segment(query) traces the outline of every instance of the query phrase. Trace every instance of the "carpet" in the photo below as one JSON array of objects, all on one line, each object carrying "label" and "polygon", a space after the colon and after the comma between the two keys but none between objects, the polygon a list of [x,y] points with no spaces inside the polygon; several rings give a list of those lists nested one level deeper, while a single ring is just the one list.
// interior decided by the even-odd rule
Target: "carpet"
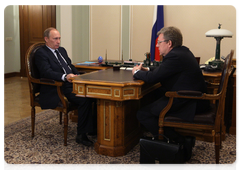
[{"label": "carpet", "polygon": [[[11,164],[139,164],[140,152],[140,147],[138,143],[127,155],[119,157],[112,157],[99,155],[94,151],[94,146],[88,147],[81,144],[77,144],[75,141],[77,127],[76,123],[69,121],[68,136],[68,146],[63,146],[63,125],[59,125],[59,113],[52,110],[47,110],[36,114],[35,136],[32,140],[31,133],[31,121],[30,117],[21,120],[12,124],[5,126],[4,131],[4,156],[6,163]],[[215,153],[214,144],[197,140],[193,151],[192,158],[185,164],[215,164]],[[222,142],[222,148],[220,151],[220,164],[231,164],[235,162],[236,158],[236,136],[227,134],[226,136],[226,140]],[[92,141],[96,142],[97,138],[96,136],[89,136]]]}]

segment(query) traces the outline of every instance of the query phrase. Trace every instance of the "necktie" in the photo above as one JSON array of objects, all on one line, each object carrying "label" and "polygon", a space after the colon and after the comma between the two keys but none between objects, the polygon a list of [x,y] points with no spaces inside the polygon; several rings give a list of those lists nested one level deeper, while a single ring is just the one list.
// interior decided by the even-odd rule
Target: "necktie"
[{"label": "necktie", "polygon": [[57,55],[57,57],[60,63],[66,74],[72,73],[72,72],[65,61],[63,59],[60,55],[58,51],[56,49],[55,52]]}]

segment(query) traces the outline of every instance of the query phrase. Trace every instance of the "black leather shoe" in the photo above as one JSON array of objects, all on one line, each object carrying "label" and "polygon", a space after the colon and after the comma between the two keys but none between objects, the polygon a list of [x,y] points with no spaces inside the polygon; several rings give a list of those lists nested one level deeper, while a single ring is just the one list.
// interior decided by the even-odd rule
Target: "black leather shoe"
[{"label": "black leather shoe", "polygon": [[192,149],[195,145],[195,142],[196,138],[191,136],[186,136],[185,139],[184,146],[183,144],[185,155],[185,161],[189,161],[191,159],[192,153]]},{"label": "black leather shoe", "polygon": [[195,145],[196,137],[190,136],[186,136],[185,139],[186,142],[187,140],[188,144],[190,144],[193,148]]},{"label": "black leather shoe", "polygon": [[93,144],[93,142],[89,140],[86,134],[84,132],[83,134],[77,135],[76,140],[76,141],[79,145],[81,143],[86,146],[92,146]]},{"label": "black leather shoe", "polygon": [[185,139],[185,141],[183,145],[184,155],[184,160],[185,162],[190,160],[192,156],[192,149],[195,145],[195,142],[196,138],[191,136],[186,136]]}]

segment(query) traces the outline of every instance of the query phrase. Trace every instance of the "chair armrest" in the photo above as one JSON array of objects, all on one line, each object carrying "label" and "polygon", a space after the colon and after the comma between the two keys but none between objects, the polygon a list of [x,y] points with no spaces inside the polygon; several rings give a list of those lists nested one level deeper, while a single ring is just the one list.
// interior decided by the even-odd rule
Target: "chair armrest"
[{"label": "chair armrest", "polygon": [[193,91],[181,90],[183,91],[178,91],[177,94],[181,96],[187,96],[200,97],[204,94],[203,93],[199,91]]},{"label": "chair armrest", "polygon": [[175,98],[182,98],[193,99],[210,100],[216,100],[220,99],[221,95],[221,93],[215,94],[209,94],[203,93],[199,91],[187,91],[183,90],[185,91],[169,91],[165,93],[165,96],[170,98],[169,99],[167,106],[160,112],[159,119],[159,125],[162,126],[164,118],[166,114],[170,109],[172,105],[174,97]]},{"label": "chair armrest", "polygon": [[220,94],[208,94],[197,91],[177,91],[179,92],[174,91],[174,92],[169,91],[165,93],[165,95],[166,97],[181,98],[195,99],[210,100],[218,100],[220,98]]},{"label": "chair armrest", "polygon": [[55,82],[55,80],[50,79],[40,78],[40,82],[47,83],[49,83],[54,84]]},{"label": "chair armrest", "polygon": [[63,93],[61,88],[63,84],[63,82],[57,81],[51,79],[47,79],[43,78],[39,79],[31,78],[31,80],[30,80],[32,83],[41,84],[55,86],[57,87],[57,92],[60,99],[63,105],[63,106],[66,110],[63,112],[67,113],[68,103],[67,99],[66,99],[64,94]]},{"label": "chair armrest", "polygon": [[42,78],[40,79],[31,78],[31,80],[29,80],[33,83],[40,84],[48,85],[57,86],[62,86],[63,84],[63,82],[53,80],[49,79]]}]

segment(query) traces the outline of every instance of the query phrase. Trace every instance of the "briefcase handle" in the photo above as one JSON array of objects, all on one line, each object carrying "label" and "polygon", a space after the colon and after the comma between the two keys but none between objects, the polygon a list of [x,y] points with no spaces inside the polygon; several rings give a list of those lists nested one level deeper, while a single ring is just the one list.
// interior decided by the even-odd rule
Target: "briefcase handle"
[{"label": "briefcase handle", "polygon": [[152,140],[155,140],[156,136],[158,139],[158,136],[163,136],[167,141],[167,143],[170,143],[169,138],[162,134],[157,134],[159,135],[154,135],[152,138]]}]

